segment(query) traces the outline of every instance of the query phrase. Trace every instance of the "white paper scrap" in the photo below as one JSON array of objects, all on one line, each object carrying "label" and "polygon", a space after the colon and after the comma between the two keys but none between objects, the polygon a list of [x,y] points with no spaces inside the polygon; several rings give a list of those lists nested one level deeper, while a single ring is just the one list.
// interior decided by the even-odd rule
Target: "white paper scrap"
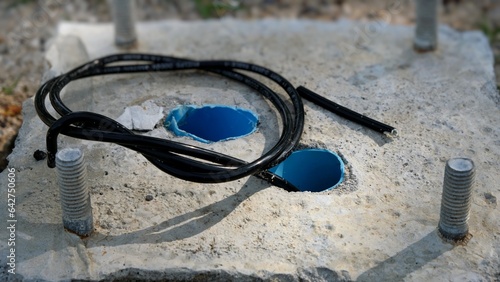
[{"label": "white paper scrap", "polygon": [[163,112],[163,107],[158,107],[153,101],[149,100],[140,105],[136,105],[125,108],[124,112],[118,117],[117,121],[122,124],[129,129],[133,130],[148,131],[153,130],[158,121],[162,119],[164,115]]}]

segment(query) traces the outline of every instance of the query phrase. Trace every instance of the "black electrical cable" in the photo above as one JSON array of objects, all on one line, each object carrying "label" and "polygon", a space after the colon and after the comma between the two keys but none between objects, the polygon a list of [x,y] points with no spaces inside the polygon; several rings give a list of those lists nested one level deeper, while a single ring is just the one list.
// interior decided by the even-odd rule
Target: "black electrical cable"
[{"label": "black electrical cable", "polygon": [[[255,175],[289,191],[299,191],[296,187],[282,178],[271,173],[267,169],[283,161],[292,151],[299,142],[304,127],[304,111],[301,98],[291,83],[278,74],[266,68],[252,64],[234,61],[196,61],[179,58],[146,54],[118,54],[101,58],[83,65],[67,73],[45,82],[35,95],[35,107],[41,120],[49,126],[46,139],[48,154],[47,162],[49,167],[54,167],[57,150],[57,136],[62,134],[81,139],[115,143],[139,152],[152,163],[163,171],[181,179],[204,183],[213,183],[229,181],[250,175]],[[273,147],[259,158],[251,162],[247,162],[219,153],[210,151],[202,148],[173,141],[135,134],[116,121],[97,113],[85,112],[73,112],[61,101],[60,92],[71,81],[98,75],[143,72],[176,71],[174,70],[202,70],[218,74],[240,82],[252,88],[269,100],[278,111],[283,122],[283,128],[280,138]],[[236,70],[256,73],[273,81],[283,88],[290,98],[291,107],[276,93],[262,83]],[[44,104],[48,95],[52,105],[61,118],[57,119],[50,114]],[[136,62],[129,65],[112,65],[122,61]]]},{"label": "black electrical cable", "polygon": [[388,134],[392,136],[397,136],[397,130],[393,127],[383,123],[375,120],[342,106],[332,101],[327,99],[308,89],[303,86],[299,86],[297,89],[298,93],[304,98],[332,112],[349,120],[365,126],[371,129],[381,133]]},{"label": "black electrical cable", "polygon": [[[321,96],[302,86],[295,89],[291,83],[278,74],[266,68],[249,63],[233,61],[197,61],[180,58],[148,54],[117,54],[100,58],[76,68],[69,72],[53,78],[44,83],[35,95],[35,106],[38,116],[49,127],[46,138],[47,148],[47,163],[50,168],[55,167],[55,156],[57,152],[57,139],[59,134],[86,140],[115,143],[138,152],[161,170],[176,177],[186,180],[203,183],[214,183],[230,181],[250,175],[254,175],[288,191],[299,191],[292,183],[266,170],[283,161],[298,144],[304,127],[304,112],[301,96],[334,113],[382,133],[396,134],[396,130],[392,127],[345,108]],[[163,139],[136,134],[111,118],[96,113],[86,112],[72,112],[63,102],[60,96],[61,90],[72,81],[98,75],[145,72],[179,71],[182,70],[201,70],[221,75],[247,85],[270,101],[280,114],[283,126],[280,138],[270,150],[254,161],[248,162],[220,153],[207,150],[200,147]],[[239,71],[246,71],[256,73],[273,81],[283,88],[290,98],[291,106],[267,86],[259,81]],[[57,119],[50,114],[44,104],[48,95],[52,106],[61,117]],[[117,62],[135,62],[129,65],[116,65]]]}]

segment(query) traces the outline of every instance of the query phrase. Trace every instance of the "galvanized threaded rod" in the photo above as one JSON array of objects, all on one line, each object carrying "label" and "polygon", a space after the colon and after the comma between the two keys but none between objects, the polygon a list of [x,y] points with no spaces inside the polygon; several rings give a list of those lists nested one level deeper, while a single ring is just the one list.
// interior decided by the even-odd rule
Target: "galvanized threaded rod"
[{"label": "galvanized threaded rod", "polygon": [[113,16],[115,31],[115,44],[119,47],[125,47],[125,48],[133,46],[136,42],[137,38],[135,26],[135,0],[111,0],[111,8]]},{"label": "galvanized threaded rod", "polygon": [[87,236],[91,234],[93,230],[93,220],[91,204],[89,192],[86,182],[86,167],[84,163],[84,156],[80,149],[74,149],[66,148],[56,153],[56,163],[62,210],[63,214],[63,222],[64,228],[81,236]]},{"label": "galvanized threaded rod", "polygon": [[436,49],[437,45],[437,14],[438,0],[416,0],[416,29],[414,41],[414,48],[416,51],[423,52],[432,51]]},{"label": "galvanized threaded rod", "polygon": [[466,158],[455,158],[448,160],[446,165],[444,179],[440,218],[438,229],[442,236],[447,239],[456,240],[460,240],[466,237],[469,230],[468,222],[471,204],[472,186],[474,181],[475,169],[473,161]]}]

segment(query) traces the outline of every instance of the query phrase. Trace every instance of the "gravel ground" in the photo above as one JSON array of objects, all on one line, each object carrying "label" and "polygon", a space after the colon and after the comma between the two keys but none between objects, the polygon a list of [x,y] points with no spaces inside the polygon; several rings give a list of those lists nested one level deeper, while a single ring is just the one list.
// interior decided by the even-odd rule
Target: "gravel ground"
[{"label": "gravel ground", "polygon": [[[48,0],[44,1],[16,0],[0,1],[0,87],[0,171],[7,166],[6,157],[12,149],[17,132],[22,122],[21,105],[24,100],[34,95],[39,86],[45,67],[44,54],[49,40],[55,33],[58,21],[105,22],[111,21],[110,12],[106,1],[88,0],[84,1],[68,0]],[[330,21],[343,17],[351,19],[367,21],[382,21],[392,24],[410,25],[414,23],[414,0],[376,0],[372,1],[354,0],[222,0],[216,1],[196,0],[190,1],[172,0],[168,1],[154,0],[137,0],[137,18],[141,21],[168,19],[195,20],[210,18],[232,17],[244,19],[255,19],[271,17],[286,18],[303,18]],[[491,40],[496,56],[500,53],[500,1],[492,0],[466,1],[456,0],[443,0],[443,5],[440,9],[440,22],[447,24],[454,28],[461,30],[482,29]],[[500,64],[496,63],[497,83],[500,72]],[[389,9],[397,12],[387,13]]]}]

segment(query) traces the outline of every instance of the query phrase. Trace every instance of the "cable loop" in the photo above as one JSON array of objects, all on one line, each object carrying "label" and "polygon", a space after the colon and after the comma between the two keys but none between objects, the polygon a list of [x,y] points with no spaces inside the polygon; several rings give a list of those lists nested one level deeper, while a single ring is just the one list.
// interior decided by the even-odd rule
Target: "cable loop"
[{"label": "cable loop", "polygon": [[[215,183],[231,181],[250,175],[254,175],[289,191],[299,191],[296,187],[266,170],[283,161],[293,150],[299,142],[304,127],[304,110],[301,98],[293,85],[280,75],[266,68],[249,63],[233,61],[196,61],[179,58],[149,54],[116,54],[94,60],[57,77],[51,79],[42,85],[35,95],[35,106],[38,116],[49,128],[46,139],[48,155],[47,163],[49,167],[54,167],[57,150],[57,137],[61,134],[80,139],[118,144],[141,154],[159,169],[171,175],[185,180],[203,183]],[[60,96],[61,90],[72,81],[93,76],[126,73],[177,71],[182,70],[199,70],[214,73],[237,81],[250,87],[267,99],[278,111],[283,122],[283,128],[280,138],[272,148],[254,161],[248,162],[227,155],[174,141],[136,134],[111,118],[93,112],[72,112],[63,102]],[[290,106],[275,92],[261,82],[244,74],[240,71],[253,72],[274,81],[289,95],[292,104]],[[56,119],[48,111],[45,105],[47,95],[52,106],[61,117]],[[113,65],[114,62],[135,62],[129,65]]]}]

